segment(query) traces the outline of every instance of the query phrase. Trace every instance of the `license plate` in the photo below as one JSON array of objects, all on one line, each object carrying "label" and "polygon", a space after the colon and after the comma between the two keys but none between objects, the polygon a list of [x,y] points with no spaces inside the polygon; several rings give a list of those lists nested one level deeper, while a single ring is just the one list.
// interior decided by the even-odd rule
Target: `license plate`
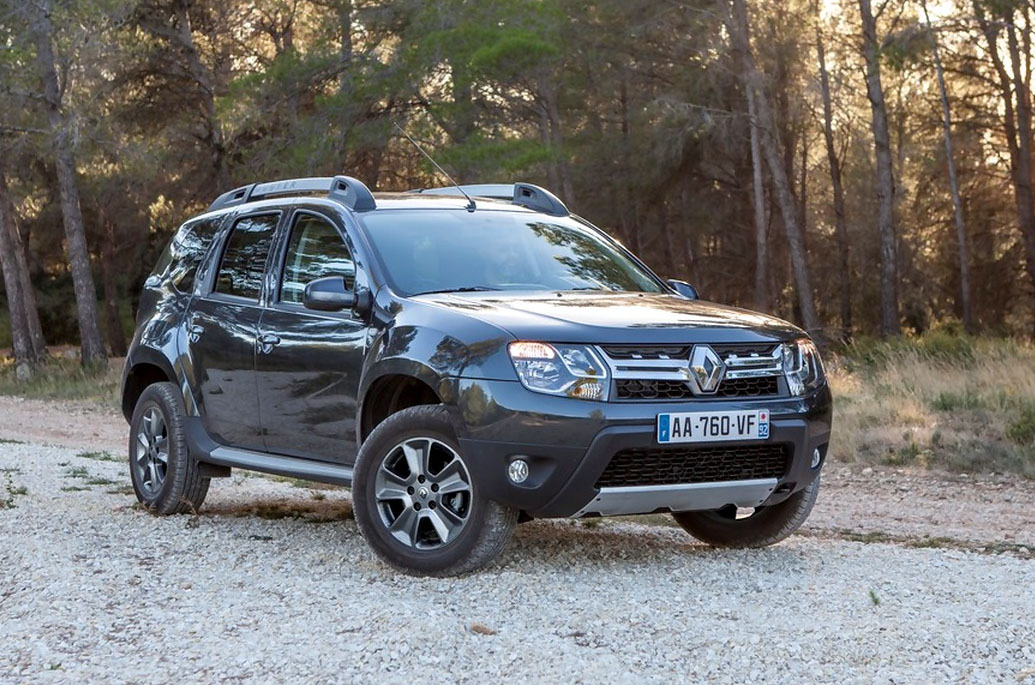
[{"label": "license plate", "polygon": [[711,442],[741,440],[762,440],[770,438],[770,415],[767,409],[760,410],[738,410],[728,411],[661,413],[657,418],[657,439],[659,443]]}]

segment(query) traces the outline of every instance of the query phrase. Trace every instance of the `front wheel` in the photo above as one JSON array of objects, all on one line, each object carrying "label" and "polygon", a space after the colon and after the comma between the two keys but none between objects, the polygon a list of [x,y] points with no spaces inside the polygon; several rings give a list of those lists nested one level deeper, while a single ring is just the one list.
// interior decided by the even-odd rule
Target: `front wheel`
[{"label": "front wheel", "polygon": [[731,505],[715,511],[685,512],[673,512],[673,518],[685,531],[702,542],[721,547],[762,547],[772,545],[785,539],[797,530],[809,516],[818,495],[821,479],[817,476],[812,483],[778,504],[756,508],[746,516],[739,516],[737,507]]},{"label": "front wheel", "polygon": [[459,447],[446,408],[439,405],[424,405],[401,410],[378,425],[362,446],[355,466],[353,492],[355,516],[363,537],[381,559],[398,570],[415,575],[447,576],[463,574],[488,564],[502,552],[516,524],[518,512],[483,497],[472,479],[468,464]]}]

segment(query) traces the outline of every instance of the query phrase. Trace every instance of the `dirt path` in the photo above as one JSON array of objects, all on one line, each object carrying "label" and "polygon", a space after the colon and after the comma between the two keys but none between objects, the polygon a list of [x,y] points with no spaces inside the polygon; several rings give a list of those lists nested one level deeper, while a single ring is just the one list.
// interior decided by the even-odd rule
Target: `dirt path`
[{"label": "dirt path", "polygon": [[[868,469],[831,462],[824,472],[823,488],[817,506],[802,532],[811,536],[832,536],[873,541],[887,540],[913,546],[963,546],[1016,552],[1023,556],[1035,555],[1035,482],[1004,475],[963,476],[934,472],[884,468]],[[126,449],[127,424],[119,412],[88,405],[0,396],[0,439],[61,446],[86,451],[104,450],[120,456]]]}]

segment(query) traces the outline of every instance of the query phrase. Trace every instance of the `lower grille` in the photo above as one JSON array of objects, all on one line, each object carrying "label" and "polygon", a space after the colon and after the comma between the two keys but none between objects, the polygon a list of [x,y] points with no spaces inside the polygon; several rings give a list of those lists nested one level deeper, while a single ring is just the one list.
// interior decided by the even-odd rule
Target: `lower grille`
[{"label": "lower grille", "polygon": [[785,444],[711,447],[660,447],[623,449],[615,454],[596,484],[596,488],[611,487],[664,485],[745,480],[783,477],[787,470],[791,454],[790,446]]}]

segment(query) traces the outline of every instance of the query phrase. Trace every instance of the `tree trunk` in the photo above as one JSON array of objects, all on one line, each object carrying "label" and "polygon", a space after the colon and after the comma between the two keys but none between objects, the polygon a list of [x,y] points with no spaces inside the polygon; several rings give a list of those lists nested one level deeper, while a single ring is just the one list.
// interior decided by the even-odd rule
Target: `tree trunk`
[{"label": "tree trunk", "polygon": [[113,357],[125,357],[127,353],[127,344],[118,307],[117,273],[119,268],[116,261],[115,244],[115,237],[110,222],[105,221],[106,225],[106,235],[102,250],[102,274],[105,305],[106,329],[108,343]]},{"label": "tree trunk", "polygon": [[747,93],[747,99],[750,124],[750,152],[752,161],[754,226],[756,254],[755,265],[754,292],[755,308],[765,313],[771,310],[768,269],[769,263],[765,195],[763,183],[763,164],[759,132],[759,128],[755,123],[757,119],[756,107],[751,89]]},{"label": "tree trunk", "polygon": [[71,143],[62,111],[62,104],[51,41],[52,31],[49,0],[41,0],[34,28],[37,48],[37,63],[44,90],[44,101],[50,129],[60,192],[67,254],[75,292],[81,340],[82,364],[102,363],[107,359],[98,323],[96,290],[91,270],[90,258],[80,204],[77,178]]},{"label": "tree trunk", "polygon": [[755,102],[757,118],[751,125],[759,127],[760,142],[781,212],[787,239],[802,322],[806,330],[812,335],[818,336],[821,332],[816,312],[806,258],[804,242],[794,195],[777,139],[773,113],[763,87],[763,79],[755,64],[750,48],[749,25],[745,0],[733,0],[730,32],[734,47],[740,54],[742,79],[746,90],[750,91]]},{"label": "tree trunk", "polygon": [[[1004,17],[1008,39],[1007,43],[1013,77],[1014,91],[1016,103],[1018,177],[1017,185],[1024,204],[1025,220],[1021,225],[1023,242],[1025,249],[1026,263],[1029,276],[1035,285],[1035,202],[1032,185],[1032,104],[1026,70],[1022,63],[1017,37],[1017,32],[1011,8]],[[1035,331],[1035,318],[1033,318],[1033,331]]]},{"label": "tree trunk", "polygon": [[32,359],[36,362],[42,361],[47,355],[46,341],[42,330],[36,298],[26,255],[26,245],[20,234],[15,207],[9,195],[5,177],[0,172],[0,211],[5,219],[14,252],[15,266],[22,297],[25,317],[29,335]]},{"label": "tree trunk", "polygon": [[178,33],[177,37],[181,50],[187,59],[187,64],[191,77],[202,91],[202,108],[205,116],[206,132],[206,143],[210,151],[210,161],[214,180],[220,192],[230,187],[231,181],[226,161],[226,151],[224,138],[215,109],[215,89],[214,84],[201,60],[195,44],[189,16],[190,0],[177,0],[174,9]]},{"label": "tree trunk", "polygon": [[563,195],[563,200],[569,208],[574,208],[575,202],[571,171],[567,156],[564,151],[564,138],[557,93],[555,88],[543,78],[541,82],[543,87],[544,103],[547,113],[550,130],[551,145],[557,160],[558,174],[561,185],[554,190],[559,192]]},{"label": "tree trunk", "polygon": [[[1019,140],[1019,107],[1015,109],[1013,97],[1014,90],[1013,79],[1007,71],[998,51],[1000,27],[1003,23],[994,18],[991,22],[986,15],[983,4],[978,0],[974,0],[972,5],[980,27],[987,41],[987,50],[996,72],[1003,106],[1003,126],[1010,155],[1011,169],[1018,223],[1025,249],[1027,271],[1033,285],[1033,295],[1035,295],[1035,205],[1032,192],[1031,157],[1022,155]],[[1030,115],[1027,130],[1031,133]]]},{"label": "tree trunk", "polygon": [[6,200],[6,189],[0,185],[0,193],[4,193],[0,200],[0,269],[3,273],[4,284],[7,295],[16,379],[20,382],[27,382],[33,374],[35,362],[25,309],[25,302],[22,292],[22,286],[19,276],[19,268],[16,256],[17,248],[13,243],[13,234],[12,230],[13,218],[10,214]]},{"label": "tree trunk", "polygon": [[866,63],[866,80],[868,97],[871,105],[876,164],[876,178],[881,261],[881,336],[897,335],[901,332],[897,286],[897,250],[894,219],[894,187],[888,118],[880,71],[880,52],[876,31],[876,21],[873,14],[870,0],[859,0],[863,31],[863,45]]},{"label": "tree trunk", "polygon": [[830,86],[825,56],[825,49],[819,25],[818,5],[815,9],[817,25],[816,31],[817,53],[823,109],[823,128],[833,196],[835,219],[835,236],[838,248],[841,332],[841,339],[848,342],[852,337],[852,328],[851,285],[849,243],[847,232],[845,204],[841,173],[841,167],[834,143]]},{"label": "tree trunk", "polygon": [[951,113],[937,36],[933,29],[928,12],[926,0],[921,0],[925,21],[932,36],[932,47],[940,93],[943,116],[944,143],[950,187],[953,203],[960,272],[960,303],[965,330],[969,333],[974,333],[974,323],[972,314],[969,263],[969,253],[966,228],[954,158],[954,153],[951,132]]}]

